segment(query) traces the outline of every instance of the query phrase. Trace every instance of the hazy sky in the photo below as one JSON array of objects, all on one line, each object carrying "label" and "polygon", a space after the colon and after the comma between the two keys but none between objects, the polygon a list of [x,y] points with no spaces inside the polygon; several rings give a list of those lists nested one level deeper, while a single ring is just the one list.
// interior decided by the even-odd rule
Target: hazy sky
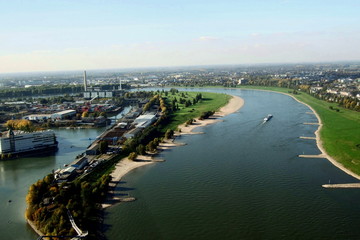
[{"label": "hazy sky", "polygon": [[197,0],[21,0],[0,0],[0,72],[14,72],[119,68],[165,66],[177,66],[227,64],[305,62],[360,60],[360,0],[354,0]]}]

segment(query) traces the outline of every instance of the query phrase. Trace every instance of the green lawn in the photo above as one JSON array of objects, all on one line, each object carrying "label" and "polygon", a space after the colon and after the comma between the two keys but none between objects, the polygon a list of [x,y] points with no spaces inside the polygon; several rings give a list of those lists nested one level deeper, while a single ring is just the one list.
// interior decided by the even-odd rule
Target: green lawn
[{"label": "green lawn", "polygon": [[[306,93],[300,92],[300,94],[292,95],[300,101],[309,105],[317,112],[321,119],[323,124],[323,127],[320,133],[321,138],[323,142],[323,145],[327,153],[343,165],[348,169],[357,174],[360,175],[360,112],[353,111],[338,107],[336,103],[329,103],[325,101],[317,99]],[[267,90],[285,93],[289,93],[290,89],[270,87],[253,87],[248,86],[243,89],[252,89]],[[339,113],[328,108],[331,106],[340,110]]]},{"label": "green lawn", "polygon": [[[230,95],[216,93],[200,92],[183,92],[186,97],[185,99],[193,100],[197,94],[202,93],[202,100],[195,104],[190,106],[186,107],[182,104],[178,103],[180,109],[172,114],[172,118],[171,122],[167,125],[165,130],[168,129],[176,130],[179,125],[184,123],[188,120],[194,118],[198,118],[203,112],[210,111],[216,111],[223,106],[227,104],[231,97]],[[168,93],[167,101],[172,101],[175,97],[179,101],[182,91],[174,95]]]}]

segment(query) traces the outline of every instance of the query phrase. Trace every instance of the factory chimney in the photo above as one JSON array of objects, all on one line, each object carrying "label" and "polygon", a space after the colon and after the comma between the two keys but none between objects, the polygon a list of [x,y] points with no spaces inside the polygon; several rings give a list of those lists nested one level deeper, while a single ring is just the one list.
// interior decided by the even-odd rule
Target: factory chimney
[{"label": "factory chimney", "polygon": [[84,79],[84,90],[86,93],[87,89],[87,82],[86,75],[86,71],[84,71],[84,77],[83,75]]}]

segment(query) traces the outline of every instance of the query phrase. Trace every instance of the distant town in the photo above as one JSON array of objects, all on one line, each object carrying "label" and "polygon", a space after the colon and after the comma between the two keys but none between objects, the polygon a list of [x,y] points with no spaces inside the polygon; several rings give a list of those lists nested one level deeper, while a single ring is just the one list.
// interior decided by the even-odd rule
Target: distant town
[{"label": "distant town", "polygon": [[[236,87],[250,85],[263,86],[284,87],[308,92],[318,98],[331,102],[336,102],[346,108],[360,111],[360,63],[341,63],[337,64],[310,64],[266,65],[232,66],[193,67],[132,70],[87,71],[87,87],[84,86],[84,71],[70,72],[55,72],[20,74],[0,74],[0,123],[10,119],[28,117],[29,120],[46,121],[54,118],[54,113],[70,110],[67,114],[55,117],[57,126],[75,124],[69,120],[81,120],[83,125],[87,124],[104,125],[106,120],[92,113],[101,112],[118,112],[123,102],[129,100],[123,89],[136,88],[176,86],[183,87],[218,86],[227,87]],[[86,114],[82,116],[83,112],[87,112],[91,115]]]}]

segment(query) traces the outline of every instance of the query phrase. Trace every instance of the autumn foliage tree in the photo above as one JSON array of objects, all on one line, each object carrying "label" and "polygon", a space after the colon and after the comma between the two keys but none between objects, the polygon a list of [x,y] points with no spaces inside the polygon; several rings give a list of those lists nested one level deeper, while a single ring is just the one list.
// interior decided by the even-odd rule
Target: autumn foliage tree
[{"label": "autumn foliage tree", "polygon": [[33,125],[31,121],[24,119],[20,119],[22,120],[8,120],[5,125],[8,129],[15,130],[19,130],[29,132],[35,131],[35,127]]},{"label": "autumn foliage tree", "polygon": [[105,198],[111,177],[108,175],[104,175],[94,182],[89,182],[79,179],[59,185],[54,180],[54,175],[50,174],[30,186],[28,194],[26,198],[27,203],[27,207],[25,215],[40,231],[47,235],[74,235],[76,234],[71,226],[67,212],[71,213],[80,229],[84,230],[88,230],[91,236],[90,239],[97,239],[91,230],[96,229],[98,222],[95,217],[98,213],[99,205]]}]

